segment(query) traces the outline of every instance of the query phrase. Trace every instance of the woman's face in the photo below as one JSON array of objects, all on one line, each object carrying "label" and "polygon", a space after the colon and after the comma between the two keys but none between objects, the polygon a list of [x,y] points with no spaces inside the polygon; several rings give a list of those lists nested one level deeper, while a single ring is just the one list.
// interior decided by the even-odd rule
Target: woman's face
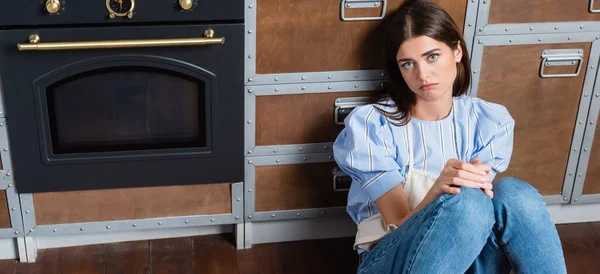
[{"label": "woman's face", "polygon": [[429,101],[434,101],[438,99],[452,96],[452,89],[457,73],[457,62],[461,62],[462,52],[460,45],[454,51],[444,43],[436,40],[427,36],[417,36],[404,41],[401,45],[397,53],[396,59],[401,73],[409,88],[417,95],[418,99]]}]

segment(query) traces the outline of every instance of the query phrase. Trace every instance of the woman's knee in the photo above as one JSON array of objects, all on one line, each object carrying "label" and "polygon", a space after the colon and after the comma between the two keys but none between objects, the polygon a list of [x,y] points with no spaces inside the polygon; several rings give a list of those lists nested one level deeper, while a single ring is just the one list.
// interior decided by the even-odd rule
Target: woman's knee
[{"label": "woman's knee", "polygon": [[493,183],[494,199],[492,200],[495,207],[501,206],[505,208],[509,208],[513,210],[518,210],[525,214],[532,214],[540,210],[545,210],[545,205],[541,195],[538,190],[528,183],[514,177],[505,177]]},{"label": "woman's knee", "polygon": [[473,226],[482,228],[482,231],[488,231],[493,226],[494,220],[494,211],[491,199],[480,189],[461,187],[459,194],[446,194],[442,197],[445,199],[444,206],[450,208],[449,212],[456,215],[455,217],[461,219],[461,223],[467,226]]}]

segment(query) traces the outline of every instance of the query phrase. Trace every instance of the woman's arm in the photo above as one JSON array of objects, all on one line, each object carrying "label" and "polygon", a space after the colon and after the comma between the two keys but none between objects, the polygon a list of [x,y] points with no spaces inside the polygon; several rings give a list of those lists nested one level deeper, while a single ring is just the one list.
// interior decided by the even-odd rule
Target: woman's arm
[{"label": "woman's arm", "polygon": [[486,190],[492,190],[492,185],[487,174],[487,172],[492,168],[488,165],[482,164],[474,164],[454,159],[450,159],[447,163],[434,185],[430,189],[424,198],[415,209],[410,210],[408,203],[408,199],[402,185],[397,185],[389,191],[384,194],[375,201],[376,206],[387,224],[394,224],[399,227],[413,215],[434,200],[443,193],[456,194],[460,193],[460,186],[475,188],[480,188]]}]

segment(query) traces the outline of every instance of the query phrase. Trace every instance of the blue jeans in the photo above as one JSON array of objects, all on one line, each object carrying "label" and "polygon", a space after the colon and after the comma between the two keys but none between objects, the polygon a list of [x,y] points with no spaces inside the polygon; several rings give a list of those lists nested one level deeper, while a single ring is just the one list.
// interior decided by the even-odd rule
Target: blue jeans
[{"label": "blue jeans", "polygon": [[482,190],[462,187],[460,194],[444,194],[415,214],[396,230],[382,239],[370,252],[361,254],[362,260],[356,273],[508,273],[513,269],[518,273],[566,273],[566,267],[559,237],[555,226],[551,220],[541,196],[537,190],[528,184],[515,178],[503,178],[494,183],[494,198],[490,199]]}]

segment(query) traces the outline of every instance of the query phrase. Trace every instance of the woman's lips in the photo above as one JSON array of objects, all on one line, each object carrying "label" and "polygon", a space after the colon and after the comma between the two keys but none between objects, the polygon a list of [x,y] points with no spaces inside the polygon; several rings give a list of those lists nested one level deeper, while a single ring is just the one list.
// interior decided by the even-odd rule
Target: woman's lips
[{"label": "woman's lips", "polygon": [[431,83],[433,84],[428,84],[421,86],[421,89],[424,90],[430,90],[434,88],[439,84],[437,83]]}]

